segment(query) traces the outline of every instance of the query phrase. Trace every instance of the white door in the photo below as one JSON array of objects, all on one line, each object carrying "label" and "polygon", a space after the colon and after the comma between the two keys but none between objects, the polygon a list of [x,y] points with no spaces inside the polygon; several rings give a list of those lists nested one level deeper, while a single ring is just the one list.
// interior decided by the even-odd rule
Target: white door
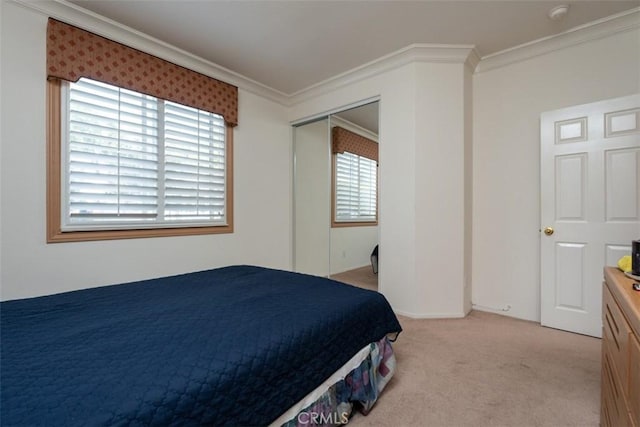
[{"label": "white door", "polygon": [[630,253],[631,241],[640,238],[640,94],[546,112],[541,116],[541,325],[598,337],[601,336],[601,303],[604,265],[616,265],[619,258]]}]

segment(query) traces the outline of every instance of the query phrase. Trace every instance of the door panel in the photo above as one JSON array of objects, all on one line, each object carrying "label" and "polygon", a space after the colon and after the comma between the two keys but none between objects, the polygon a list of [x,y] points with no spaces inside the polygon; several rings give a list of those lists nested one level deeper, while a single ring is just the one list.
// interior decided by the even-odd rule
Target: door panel
[{"label": "door panel", "polygon": [[586,245],[575,243],[557,243],[556,248],[556,283],[557,283],[555,299],[555,305],[560,309],[579,310],[584,312],[584,289],[585,285],[584,274]]},{"label": "door panel", "polygon": [[572,107],[541,114],[541,230],[551,226],[553,233],[541,235],[541,323],[546,326],[601,337],[601,289],[603,278],[602,268],[606,265],[616,265],[619,258],[630,253],[631,241],[640,237],[640,94]]},{"label": "door panel", "polygon": [[606,129],[605,134],[606,138],[636,133],[640,130],[640,109],[635,108],[630,110],[613,112],[605,114],[605,119]]},{"label": "door panel", "polygon": [[556,221],[571,220],[585,220],[586,186],[587,163],[588,157],[586,153],[581,153],[573,155],[565,155],[556,157],[556,165],[555,172],[556,176],[555,195],[556,213],[555,217]]},{"label": "door panel", "polygon": [[638,193],[640,190],[639,180],[640,176],[637,172],[639,170],[640,158],[640,148],[630,148],[632,149],[608,150],[605,153],[606,164],[605,167],[606,192],[605,196],[606,202],[606,217],[607,221],[624,221],[637,222],[639,219],[640,203],[640,197]]}]

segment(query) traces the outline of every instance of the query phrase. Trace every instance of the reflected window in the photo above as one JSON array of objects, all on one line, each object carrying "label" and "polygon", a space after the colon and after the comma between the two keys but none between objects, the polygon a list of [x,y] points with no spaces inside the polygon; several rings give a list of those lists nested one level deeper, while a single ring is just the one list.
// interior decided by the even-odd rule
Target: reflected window
[{"label": "reflected window", "polygon": [[377,168],[378,146],[376,142],[343,128],[337,126],[332,129],[332,151],[333,155],[332,168],[332,226],[337,227],[377,225]]}]

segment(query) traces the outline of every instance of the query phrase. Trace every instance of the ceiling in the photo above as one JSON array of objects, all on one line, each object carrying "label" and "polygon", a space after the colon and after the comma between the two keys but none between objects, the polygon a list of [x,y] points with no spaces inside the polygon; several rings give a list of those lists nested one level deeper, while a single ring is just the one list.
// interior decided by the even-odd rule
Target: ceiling
[{"label": "ceiling", "polygon": [[354,108],[335,113],[334,115],[342,119],[357,125],[377,135],[379,131],[379,125],[378,121],[379,115],[379,104],[377,101],[372,103],[367,104]]},{"label": "ceiling", "polygon": [[[155,0],[71,0],[70,2],[154,37],[242,75],[287,95],[292,95],[316,84],[415,43],[475,45],[481,57],[527,42],[556,34],[589,22],[640,6],[640,1],[591,0],[571,1],[532,1],[522,0],[500,1],[477,0],[473,1],[331,1],[303,0],[291,1]],[[570,5],[568,15],[562,21],[552,21],[547,16],[548,11],[559,4]]]}]

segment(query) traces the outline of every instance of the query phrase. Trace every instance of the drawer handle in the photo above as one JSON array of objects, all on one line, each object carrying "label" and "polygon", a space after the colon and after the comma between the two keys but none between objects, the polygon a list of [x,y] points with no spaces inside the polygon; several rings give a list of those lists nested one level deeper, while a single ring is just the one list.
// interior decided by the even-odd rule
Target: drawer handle
[{"label": "drawer handle", "polygon": [[618,333],[619,333],[619,328],[615,320],[615,318],[612,314],[609,304],[607,304],[607,310],[612,322],[615,327],[615,332]]},{"label": "drawer handle", "polygon": [[[613,330],[613,329],[611,325],[611,321],[614,319],[611,319],[609,315],[607,317],[606,315],[606,320],[614,342],[619,352],[620,350],[620,346],[618,342],[616,334]],[[615,320],[614,323],[615,325]]]}]

